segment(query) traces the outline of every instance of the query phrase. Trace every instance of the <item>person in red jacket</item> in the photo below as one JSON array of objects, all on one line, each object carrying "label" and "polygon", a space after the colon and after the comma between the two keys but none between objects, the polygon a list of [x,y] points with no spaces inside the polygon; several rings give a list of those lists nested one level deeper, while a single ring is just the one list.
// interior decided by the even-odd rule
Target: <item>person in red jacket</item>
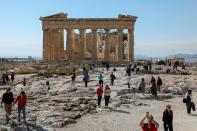
[{"label": "person in red jacket", "polygon": [[99,89],[98,87],[96,93],[98,97],[98,107],[100,107],[102,97],[103,91],[102,86],[99,86]]},{"label": "person in red jacket", "polygon": [[27,103],[27,99],[26,95],[24,91],[21,91],[20,95],[16,97],[18,98],[15,99],[14,106],[17,102],[18,104],[18,120],[20,123],[20,115],[22,111],[24,122],[26,125],[26,113],[25,108]]}]

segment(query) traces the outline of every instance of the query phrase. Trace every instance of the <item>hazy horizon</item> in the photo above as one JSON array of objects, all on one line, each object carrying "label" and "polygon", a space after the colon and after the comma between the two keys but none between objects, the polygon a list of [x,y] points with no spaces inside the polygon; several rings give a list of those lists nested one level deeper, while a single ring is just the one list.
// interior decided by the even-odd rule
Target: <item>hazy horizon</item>
[{"label": "hazy horizon", "polygon": [[137,16],[138,18],[135,25],[135,30],[134,34],[135,38],[135,55],[141,55],[151,57],[163,57],[176,54],[197,54],[197,25],[196,27],[197,19],[197,7],[196,9],[197,1],[195,0],[173,0],[175,1],[168,0],[164,1],[160,0],[148,0],[150,1],[142,0],[126,0],[123,2],[110,0],[106,1],[102,0],[98,1],[87,0],[81,1],[77,1],[61,0],[57,1],[41,0],[43,1],[35,0],[27,0],[15,1],[8,0],[0,2],[0,11],[1,15],[0,28],[0,57],[30,56],[37,57],[42,57],[42,31],[41,22],[39,19],[40,16],[45,16],[63,12],[68,13],[68,17],[83,18],[116,18],[120,14],[127,14]]}]

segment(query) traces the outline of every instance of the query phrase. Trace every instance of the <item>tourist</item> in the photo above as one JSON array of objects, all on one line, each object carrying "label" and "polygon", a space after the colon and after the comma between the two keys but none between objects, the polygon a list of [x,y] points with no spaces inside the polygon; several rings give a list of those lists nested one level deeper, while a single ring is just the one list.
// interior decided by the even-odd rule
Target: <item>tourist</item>
[{"label": "tourist", "polygon": [[154,77],[152,75],[150,83],[151,85],[151,91],[152,95],[156,98],[154,99],[157,99],[157,90],[156,81]]},{"label": "tourist", "polygon": [[27,99],[26,95],[24,91],[21,91],[20,95],[18,96],[17,97],[14,102],[14,106],[17,102],[18,104],[18,119],[19,123],[21,119],[20,120],[21,116],[20,118],[21,115],[20,115],[22,111],[24,123],[26,124],[26,113],[25,108],[27,103]]},{"label": "tourist", "polygon": [[173,111],[171,109],[171,105],[166,105],[166,109],[164,110],[162,119],[164,128],[164,131],[169,131],[167,130],[172,131],[173,131],[173,123],[172,125],[173,119]]},{"label": "tourist", "polygon": [[26,78],[23,78],[23,79],[22,83],[25,88],[26,85]]},{"label": "tourist", "polygon": [[103,92],[103,89],[100,85],[98,89],[97,87],[96,95],[97,93],[98,101],[98,107],[102,106],[101,105],[101,101]]},{"label": "tourist", "polygon": [[98,75],[99,84],[102,88],[103,86],[103,84],[104,76],[100,73],[99,77]]},{"label": "tourist", "polygon": [[2,75],[2,84],[5,85],[6,83],[6,78],[4,72]]},{"label": "tourist", "polygon": [[11,78],[12,84],[15,78],[15,76],[13,72],[11,74]]},{"label": "tourist", "polygon": [[114,81],[116,78],[114,74],[112,73],[114,72],[111,72],[110,77],[110,81],[111,81],[110,85],[114,85]]},{"label": "tourist", "polygon": [[6,119],[8,125],[10,118],[10,117],[12,110],[12,104],[14,101],[13,93],[11,92],[11,88],[9,88],[5,91],[7,92],[3,94],[2,99],[1,106],[3,109],[3,104],[4,102],[4,107],[6,114]]},{"label": "tourist", "polygon": [[46,84],[48,92],[50,89],[50,83],[47,75]]},{"label": "tourist", "polygon": [[83,68],[83,76],[84,74],[83,80],[85,83],[85,87],[87,87],[88,86],[89,76],[87,69],[84,67]]},{"label": "tourist", "polygon": [[9,82],[10,80],[8,73],[6,73],[5,76],[6,82]]},{"label": "tourist", "polygon": [[[145,117],[141,120],[140,125],[140,126],[142,129],[142,131],[158,131],[159,125],[159,124],[154,120],[152,115],[149,115],[149,112],[147,112]],[[145,121],[147,118],[148,122],[146,124]]]},{"label": "tourist", "polygon": [[143,93],[145,92],[145,88],[146,86],[144,78],[142,78],[139,86],[139,90],[142,94]]},{"label": "tourist", "polygon": [[108,107],[109,100],[110,98],[111,90],[107,84],[105,87],[104,93],[105,103],[105,107]]},{"label": "tourist", "polygon": [[74,72],[71,77],[71,87],[74,87],[75,85],[76,73]]},{"label": "tourist", "polygon": [[188,90],[188,91],[185,96],[184,98],[186,99],[186,107],[188,115],[192,114],[191,113],[191,110],[193,102],[192,91],[193,90]]},{"label": "tourist", "polygon": [[105,65],[108,72],[110,67],[110,66],[109,62],[106,62]]},{"label": "tourist", "polygon": [[162,84],[162,79],[159,77],[158,76],[157,83],[157,88],[160,93],[161,91],[161,87],[163,83]]},{"label": "tourist", "polygon": [[127,82],[128,88],[130,88],[131,78],[131,73],[132,69],[131,71],[131,65],[129,65],[126,70],[127,78]]}]

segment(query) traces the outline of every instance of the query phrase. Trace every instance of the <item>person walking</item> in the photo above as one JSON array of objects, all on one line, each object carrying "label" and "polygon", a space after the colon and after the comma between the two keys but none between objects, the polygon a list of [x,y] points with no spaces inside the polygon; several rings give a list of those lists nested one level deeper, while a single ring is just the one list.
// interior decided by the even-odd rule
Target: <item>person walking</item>
[{"label": "person walking", "polygon": [[15,76],[13,72],[11,74],[11,80],[13,84],[15,77]]},{"label": "person walking", "polygon": [[6,115],[6,119],[8,125],[10,118],[10,117],[12,110],[12,104],[14,101],[13,93],[11,92],[11,88],[8,88],[5,93],[4,93],[2,97],[1,108],[3,108],[3,102],[4,104],[4,108]]},{"label": "person walking", "polygon": [[131,73],[132,69],[131,71],[131,65],[129,65],[126,70],[127,78],[127,82],[128,88],[130,88],[131,78]]},{"label": "person walking", "polygon": [[188,92],[186,93],[184,98],[186,99],[186,107],[188,115],[192,114],[191,113],[191,110],[193,102],[192,91],[193,90],[188,90]]},{"label": "person walking", "polygon": [[105,107],[108,107],[110,97],[111,91],[111,90],[108,85],[105,86],[104,95],[105,103]]},{"label": "person walking", "polygon": [[116,78],[114,74],[112,73],[114,72],[111,72],[110,77],[110,81],[111,81],[110,85],[114,85],[114,81]]},{"label": "person walking", "polygon": [[104,76],[100,73],[99,77],[98,75],[99,85],[103,87],[103,84]]},{"label": "person walking", "polygon": [[[149,115],[149,112],[147,112],[145,117],[140,121],[140,126],[142,129],[142,131],[158,131],[159,126],[158,122],[155,121],[152,115]],[[145,121],[147,118],[148,122],[146,124]]]},{"label": "person walking", "polygon": [[84,66],[83,71],[83,76],[84,74],[83,80],[85,83],[85,87],[89,86],[88,85],[89,77],[89,75],[87,70]]},{"label": "person walking", "polygon": [[97,87],[96,95],[97,93],[98,101],[98,107],[102,106],[101,105],[102,95],[103,93],[103,89],[100,85],[98,89]]},{"label": "person walking", "polygon": [[162,119],[164,128],[164,131],[173,131],[173,111],[171,109],[171,105],[166,105],[166,109],[164,110]]},{"label": "person walking", "polygon": [[159,77],[158,76],[157,83],[157,88],[160,93],[161,91],[161,87],[163,83],[161,78]]},{"label": "person walking", "polygon": [[157,90],[156,81],[154,77],[152,75],[150,83],[151,85],[151,91],[152,95],[156,98],[154,99],[157,99]]},{"label": "person walking", "polygon": [[144,78],[142,78],[140,83],[139,86],[139,90],[142,94],[143,93],[145,92],[145,88],[146,86]]},{"label": "person walking", "polygon": [[26,78],[23,78],[23,79],[22,83],[25,88],[26,85]]},{"label": "person walking", "polygon": [[14,102],[14,106],[17,102],[18,104],[18,120],[20,123],[21,119],[21,113],[22,111],[24,123],[26,124],[26,109],[27,99],[26,95],[24,91],[21,91],[20,95],[18,96],[17,97]]}]

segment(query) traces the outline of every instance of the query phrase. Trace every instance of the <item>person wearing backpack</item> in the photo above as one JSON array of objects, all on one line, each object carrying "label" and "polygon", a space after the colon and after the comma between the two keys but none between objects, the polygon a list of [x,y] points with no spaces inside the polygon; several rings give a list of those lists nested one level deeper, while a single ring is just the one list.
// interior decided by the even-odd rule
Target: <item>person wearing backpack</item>
[{"label": "person wearing backpack", "polygon": [[104,78],[102,74],[101,73],[98,77],[99,83],[99,85],[103,87],[103,82]]},{"label": "person wearing backpack", "polygon": [[8,88],[4,94],[3,95],[1,104],[1,108],[3,108],[3,104],[4,102],[4,107],[6,114],[6,119],[8,125],[10,118],[10,117],[12,110],[12,104],[14,101],[13,93],[11,92],[11,88]]}]

